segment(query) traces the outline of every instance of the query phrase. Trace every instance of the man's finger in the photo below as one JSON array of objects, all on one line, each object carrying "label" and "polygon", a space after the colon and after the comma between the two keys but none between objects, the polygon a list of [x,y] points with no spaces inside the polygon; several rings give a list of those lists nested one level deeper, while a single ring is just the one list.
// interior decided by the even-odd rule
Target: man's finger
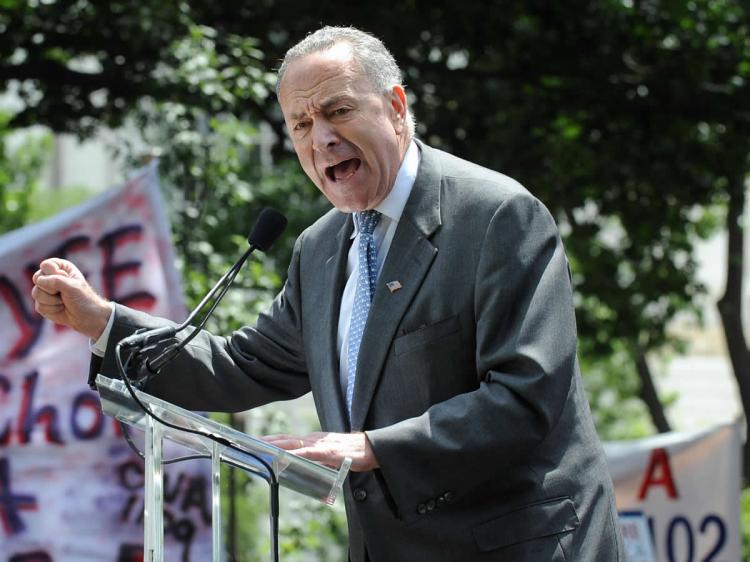
[{"label": "man's finger", "polygon": [[60,274],[64,271],[59,265],[57,260],[53,258],[45,260],[41,262],[39,268],[43,275],[51,275]]},{"label": "man's finger", "polygon": [[52,258],[56,263],[60,271],[65,275],[69,277],[83,277],[76,265],[69,261],[64,259]]},{"label": "man's finger", "polygon": [[62,290],[69,289],[75,289],[76,287],[75,282],[67,276],[55,274],[48,275],[43,275],[38,278],[35,285],[45,292],[53,295],[58,293]]},{"label": "man's finger", "polygon": [[53,320],[59,315],[65,311],[65,307],[62,305],[50,305],[40,304],[38,301],[35,305],[35,309],[37,313],[46,318]]},{"label": "man's finger", "polygon": [[305,443],[303,439],[294,437],[288,437],[282,439],[266,440],[271,444],[277,447],[281,448],[285,450],[296,450],[304,447]]},{"label": "man's finger", "polygon": [[82,278],[82,275],[75,265],[71,262],[67,260],[58,258],[49,258],[41,262],[40,267],[42,274],[47,275],[61,275],[65,277],[76,278]]},{"label": "man's finger", "polygon": [[284,439],[288,439],[294,437],[294,436],[287,434],[270,434],[272,435],[261,436],[260,439],[266,441],[271,441]]},{"label": "man's finger", "polygon": [[50,293],[46,291],[38,286],[35,286],[32,290],[32,298],[38,303],[45,305],[62,305],[63,303],[61,298],[58,293]]}]

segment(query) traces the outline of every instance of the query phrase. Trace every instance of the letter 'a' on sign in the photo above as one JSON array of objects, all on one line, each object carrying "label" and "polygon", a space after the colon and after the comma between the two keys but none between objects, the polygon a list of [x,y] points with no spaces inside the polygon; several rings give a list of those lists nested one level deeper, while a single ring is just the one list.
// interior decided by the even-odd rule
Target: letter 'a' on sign
[{"label": "letter 'a' on sign", "polygon": [[667,451],[663,448],[657,448],[652,451],[648,466],[645,471],[643,480],[640,486],[638,496],[638,500],[644,500],[652,487],[656,486],[665,488],[667,496],[672,499],[677,499],[678,495],[671,468]]}]

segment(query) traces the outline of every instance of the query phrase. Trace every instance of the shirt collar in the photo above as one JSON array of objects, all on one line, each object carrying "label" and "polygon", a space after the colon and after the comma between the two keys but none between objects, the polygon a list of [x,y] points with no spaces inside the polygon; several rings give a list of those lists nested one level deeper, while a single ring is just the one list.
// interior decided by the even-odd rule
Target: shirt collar
[{"label": "shirt collar", "polygon": [[[413,140],[410,143],[396,177],[393,187],[390,192],[386,197],[375,209],[391,220],[397,222],[399,221],[414,184],[417,174],[421,157],[419,148]],[[350,238],[355,238],[358,232],[357,220],[354,220],[354,230]]]}]

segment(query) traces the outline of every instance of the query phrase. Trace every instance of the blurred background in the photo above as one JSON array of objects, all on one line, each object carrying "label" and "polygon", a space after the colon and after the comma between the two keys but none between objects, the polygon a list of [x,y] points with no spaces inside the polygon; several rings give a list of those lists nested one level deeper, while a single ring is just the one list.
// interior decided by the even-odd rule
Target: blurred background
[{"label": "blurred background", "polygon": [[[224,331],[252,322],[281,286],[295,236],[329,207],[303,174],[290,147],[274,94],[275,73],[286,49],[321,24],[354,25],[381,37],[402,67],[420,138],[425,142],[516,178],[547,205],[559,223],[571,265],[576,296],[580,359],[597,428],[603,440],[632,439],[663,432],[704,428],[734,420],[750,407],[750,371],[746,181],[750,159],[750,6],[741,0],[569,0],[565,2],[494,0],[404,0],[396,4],[267,0],[249,2],[0,0],[0,234],[55,214],[125,180],[138,167],[156,157],[188,306],[193,307],[239,254],[254,217],[267,204],[284,210],[292,223],[278,249],[248,267],[211,322],[211,330]],[[338,560],[346,533],[343,512],[289,497],[282,522],[282,547],[291,559]],[[269,546],[257,528],[265,524],[265,487],[238,474],[226,477],[229,559],[253,560]],[[310,400],[304,400],[221,419],[254,434],[316,426]],[[750,560],[750,493],[742,500],[746,559]],[[750,448],[742,456],[745,479],[750,473]]]}]

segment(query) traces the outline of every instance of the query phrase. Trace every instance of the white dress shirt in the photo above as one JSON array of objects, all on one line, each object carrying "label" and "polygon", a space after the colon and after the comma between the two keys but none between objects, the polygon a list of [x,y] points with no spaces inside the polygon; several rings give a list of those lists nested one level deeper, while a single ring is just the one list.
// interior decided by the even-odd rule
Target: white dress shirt
[{"label": "white dress shirt", "polygon": [[[413,140],[409,146],[403,160],[392,189],[385,199],[374,209],[383,214],[373,233],[374,240],[377,248],[377,273],[379,277],[400,219],[416,178],[420,160],[420,150]],[[339,355],[339,376],[343,396],[346,395],[348,364],[347,356],[349,330],[357,282],[357,265],[359,261],[359,246],[357,221],[354,219],[354,230],[351,236],[352,241],[348,254],[346,270],[346,282],[341,301],[337,335],[337,348]]]},{"label": "white dress shirt", "polygon": [[89,339],[89,347],[92,354],[102,357],[106,354],[107,344],[114,320],[114,307],[108,319],[108,323],[100,336],[96,341]]}]

